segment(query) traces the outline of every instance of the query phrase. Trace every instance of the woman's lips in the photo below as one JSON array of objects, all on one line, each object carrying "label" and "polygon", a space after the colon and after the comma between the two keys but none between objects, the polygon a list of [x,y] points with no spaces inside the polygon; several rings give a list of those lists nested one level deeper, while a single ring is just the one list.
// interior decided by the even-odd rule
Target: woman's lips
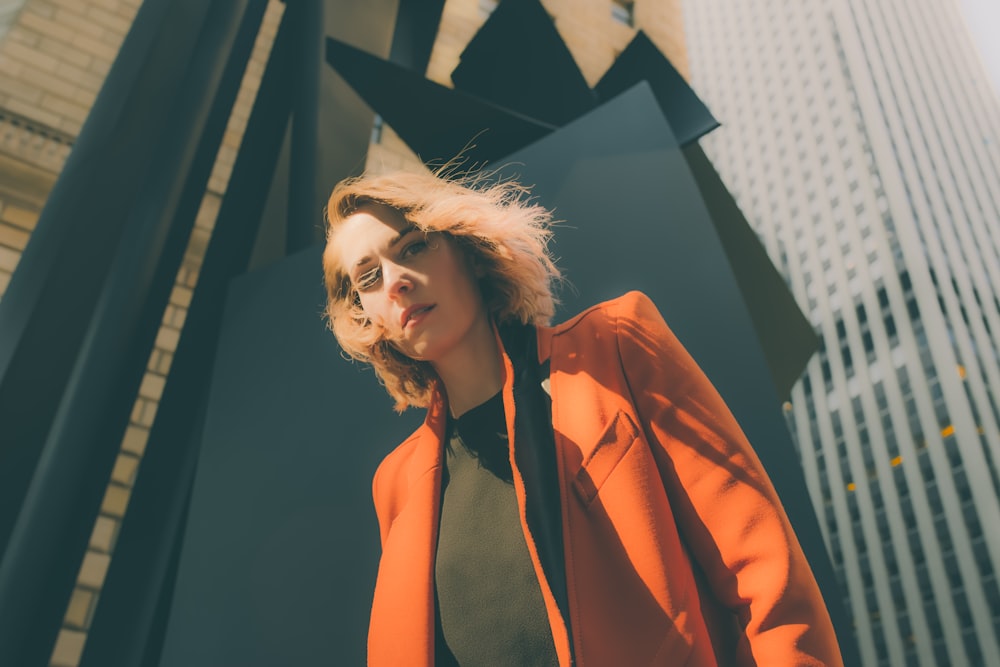
[{"label": "woman's lips", "polygon": [[434,304],[415,304],[404,311],[401,317],[401,324],[404,329],[411,324],[414,324],[418,322],[429,312],[435,307]]}]

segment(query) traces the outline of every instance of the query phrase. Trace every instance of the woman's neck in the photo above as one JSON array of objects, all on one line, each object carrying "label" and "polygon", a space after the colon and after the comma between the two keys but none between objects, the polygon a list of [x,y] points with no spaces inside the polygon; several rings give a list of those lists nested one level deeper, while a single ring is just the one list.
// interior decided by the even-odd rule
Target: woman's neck
[{"label": "woman's neck", "polygon": [[500,391],[503,385],[503,366],[501,354],[491,322],[485,317],[478,322],[462,344],[453,349],[446,358],[433,365],[447,392],[451,415],[456,418],[471,409],[483,403]]}]

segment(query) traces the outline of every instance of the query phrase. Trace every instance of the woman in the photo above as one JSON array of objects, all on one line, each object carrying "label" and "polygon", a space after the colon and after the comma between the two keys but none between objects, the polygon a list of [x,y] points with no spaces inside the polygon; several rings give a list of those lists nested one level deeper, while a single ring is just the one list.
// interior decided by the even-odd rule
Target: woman
[{"label": "woman", "polygon": [[324,265],[330,325],[346,353],[372,365],[399,409],[427,407],[426,422],[381,463],[372,485],[383,545],[368,638],[370,665],[576,665],[583,667],[650,665],[841,665],[839,649],[819,590],[771,484],[732,415],[647,297],[636,291],[589,309],[550,329],[558,271],[548,253],[550,215],[513,182],[493,183],[403,173],[352,179],[339,184],[330,196]]}]

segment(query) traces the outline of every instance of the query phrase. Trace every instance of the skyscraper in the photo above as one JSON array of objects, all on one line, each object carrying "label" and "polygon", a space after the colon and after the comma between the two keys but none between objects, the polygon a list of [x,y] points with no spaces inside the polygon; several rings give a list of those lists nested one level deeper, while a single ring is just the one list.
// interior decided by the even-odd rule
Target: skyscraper
[{"label": "skyscraper", "polygon": [[821,346],[785,406],[811,495],[850,612],[865,665],[1000,665],[1000,479],[1000,106],[953,0],[759,0],[690,0],[684,4],[692,83],[724,126],[701,141],[821,338]]}]

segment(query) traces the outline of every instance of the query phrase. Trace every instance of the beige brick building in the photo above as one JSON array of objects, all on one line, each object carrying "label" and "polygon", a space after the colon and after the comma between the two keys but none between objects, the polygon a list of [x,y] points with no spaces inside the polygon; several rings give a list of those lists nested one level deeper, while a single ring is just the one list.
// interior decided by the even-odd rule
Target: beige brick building
[{"label": "beige brick building", "polygon": [[[47,198],[139,8],[140,0],[0,0],[0,299],[6,289]],[[284,6],[279,0],[270,0],[267,14],[214,167],[213,173],[155,344],[91,539],[51,662],[54,667],[69,667],[78,664],[92,615],[112,555],[117,534],[177,344],[207,244]],[[680,0],[545,0],[545,6],[589,83],[595,83],[641,27],[686,76],[687,70]],[[492,0],[447,0],[427,75],[445,86],[463,48],[497,4]],[[379,142],[371,147],[368,164],[372,169],[422,168],[390,128],[384,128]]]}]

